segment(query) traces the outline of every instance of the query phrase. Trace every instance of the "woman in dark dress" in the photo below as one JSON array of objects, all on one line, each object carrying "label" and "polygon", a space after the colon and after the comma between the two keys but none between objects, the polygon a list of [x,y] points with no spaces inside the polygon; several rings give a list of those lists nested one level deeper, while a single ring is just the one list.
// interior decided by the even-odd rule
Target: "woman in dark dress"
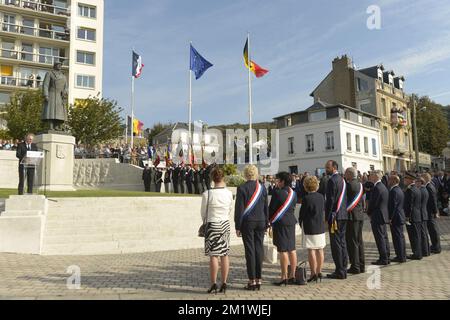
[{"label": "woman in dark dress", "polygon": [[[294,213],[297,202],[297,198],[296,194],[291,187],[292,179],[288,172],[281,172],[276,177],[277,189],[273,190],[273,194],[269,208],[269,217],[273,233],[273,242],[277,249],[280,255],[281,265],[281,282],[274,283],[279,286],[295,283],[295,266],[297,266],[296,241],[296,236],[295,232],[296,226],[296,219]],[[288,274],[288,269],[289,261],[291,266],[291,275]]]},{"label": "woman in dark dress", "polygon": [[303,204],[299,216],[299,223],[303,230],[305,237],[305,244],[308,251],[310,268],[311,272],[311,277],[308,282],[317,281],[322,279],[322,270],[324,262],[324,249],[326,245],[326,238],[325,234],[326,230],[325,225],[325,218],[324,207],[325,201],[323,195],[317,192],[319,188],[319,180],[314,176],[306,178],[304,182],[305,189],[308,193],[304,198]]}]

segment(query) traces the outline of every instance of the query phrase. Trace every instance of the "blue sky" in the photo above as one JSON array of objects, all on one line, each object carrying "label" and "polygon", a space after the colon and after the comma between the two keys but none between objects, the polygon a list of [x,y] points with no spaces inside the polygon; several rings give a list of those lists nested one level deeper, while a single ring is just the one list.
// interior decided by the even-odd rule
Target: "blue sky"
[{"label": "blue sky", "polygon": [[[324,0],[310,1],[288,0],[232,0],[222,1],[200,0],[135,0],[131,2],[106,0],[105,7],[104,80],[103,88],[105,97],[117,100],[126,111],[130,112],[130,89],[131,51],[133,47],[142,55],[145,66],[142,77],[136,81],[136,115],[148,128],[157,122],[188,121],[188,86],[189,40],[203,56],[214,64],[199,81],[193,81],[193,119],[205,121],[210,124],[246,123],[248,118],[247,72],[243,65],[242,54],[247,32],[251,33],[251,52],[253,60],[271,71],[265,78],[253,80],[254,122],[271,121],[273,117],[307,108],[313,103],[309,95],[331,69],[331,61],[338,55],[349,54],[359,69],[380,63],[406,77],[406,91],[430,96],[439,103],[450,104],[450,4],[448,0]],[[381,30],[369,30],[365,24],[369,16],[365,10],[374,3],[381,8]]]}]

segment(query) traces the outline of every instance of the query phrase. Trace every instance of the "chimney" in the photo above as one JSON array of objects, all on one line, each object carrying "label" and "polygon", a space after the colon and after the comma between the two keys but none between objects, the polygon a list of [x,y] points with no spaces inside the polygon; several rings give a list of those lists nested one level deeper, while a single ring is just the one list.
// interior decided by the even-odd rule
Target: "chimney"
[{"label": "chimney", "polygon": [[332,64],[333,66],[333,70],[340,69],[350,69],[354,66],[353,65],[351,58],[346,55],[341,56],[343,57],[338,57],[334,59]]}]

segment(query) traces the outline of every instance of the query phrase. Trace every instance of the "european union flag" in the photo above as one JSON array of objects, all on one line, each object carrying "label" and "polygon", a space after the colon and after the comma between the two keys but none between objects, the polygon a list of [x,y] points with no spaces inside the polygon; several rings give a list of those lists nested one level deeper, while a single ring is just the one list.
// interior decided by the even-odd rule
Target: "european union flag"
[{"label": "european union flag", "polygon": [[195,73],[196,79],[197,80],[202,77],[202,76],[206,70],[213,66],[213,65],[200,55],[192,45],[190,45],[190,70],[191,70]]}]

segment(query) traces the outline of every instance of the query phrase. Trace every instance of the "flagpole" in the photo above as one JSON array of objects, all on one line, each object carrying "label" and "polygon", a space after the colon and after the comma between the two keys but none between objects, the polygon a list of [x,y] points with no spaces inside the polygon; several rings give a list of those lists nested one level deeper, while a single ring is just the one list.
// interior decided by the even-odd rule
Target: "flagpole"
[{"label": "flagpole", "polygon": [[253,163],[253,134],[252,129],[253,131],[252,116],[252,90],[251,71],[251,67],[252,61],[251,63],[250,46],[250,33],[248,33],[248,37],[247,41],[248,45],[248,87],[249,109],[249,164],[252,165]]},{"label": "flagpole", "polygon": [[[188,117],[189,125],[189,139],[188,144],[189,142],[188,149],[188,153],[189,161],[191,158],[191,149],[190,147],[192,143],[192,72],[191,67],[189,62],[189,108],[188,113],[189,113]],[[190,47],[192,44],[192,40],[190,43]]]},{"label": "flagpole", "polygon": [[133,75],[132,77],[132,94],[131,113],[131,148],[135,147],[134,146],[134,113],[135,95],[135,79]]}]

